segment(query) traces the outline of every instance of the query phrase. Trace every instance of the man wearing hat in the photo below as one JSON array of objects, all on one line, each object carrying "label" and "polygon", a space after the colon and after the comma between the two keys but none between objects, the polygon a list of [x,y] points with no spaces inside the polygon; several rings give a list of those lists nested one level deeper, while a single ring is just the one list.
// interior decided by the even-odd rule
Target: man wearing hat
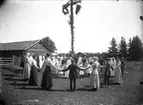
[{"label": "man wearing hat", "polygon": [[[68,71],[69,69],[69,73],[70,85],[70,91],[75,91],[76,89],[76,83],[77,73],[77,69],[80,70],[84,70],[86,69],[79,68],[76,64],[74,59],[71,59],[71,63],[68,67],[67,69],[61,71],[65,72],[63,71]],[[72,84],[74,84],[74,86],[72,89]]]}]

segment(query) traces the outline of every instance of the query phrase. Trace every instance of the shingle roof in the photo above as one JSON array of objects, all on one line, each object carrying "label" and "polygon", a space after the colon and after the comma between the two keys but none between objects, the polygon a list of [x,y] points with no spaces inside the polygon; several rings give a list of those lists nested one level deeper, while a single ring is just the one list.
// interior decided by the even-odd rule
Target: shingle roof
[{"label": "shingle roof", "polygon": [[38,41],[39,40],[34,40],[36,41],[26,41],[16,42],[4,43],[0,43],[0,51],[1,51],[4,50],[2,51],[11,50],[23,50],[27,48]]},{"label": "shingle roof", "polygon": [[40,51],[44,52],[42,51],[51,52],[53,53],[56,49],[57,51],[55,44],[49,37],[46,37],[41,40],[27,41],[16,42],[6,43],[0,43],[0,51],[7,51],[18,50],[22,50],[29,51],[27,50],[32,51],[36,51],[36,52]]}]

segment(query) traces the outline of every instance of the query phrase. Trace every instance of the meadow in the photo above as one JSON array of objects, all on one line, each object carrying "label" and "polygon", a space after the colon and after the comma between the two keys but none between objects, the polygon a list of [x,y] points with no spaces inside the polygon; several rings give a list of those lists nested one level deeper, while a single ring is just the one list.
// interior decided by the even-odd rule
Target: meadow
[{"label": "meadow", "polygon": [[[23,81],[22,78],[21,74],[19,72],[15,72],[15,70],[3,68],[1,68],[1,72],[2,86],[1,86],[3,98],[6,101],[7,105],[143,105],[143,86],[139,84],[141,83],[139,82],[143,80],[143,62],[127,61],[125,63],[125,71],[124,75],[123,84],[119,85],[112,83],[110,88],[104,88],[103,85],[103,77],[100,78],[101,86],[101,88],[96,92],[90,90],[89,81],[89,77],[79,78],[77,80],[77,90],[74,92],[70,92],[66,90],[69,89],[69,79],[53,78],[53,90],[51,91],[42,90],[42,89],[36,86],[30,86],[29,87],[28,82]],[[113,81],[113,78],[110,80]]]}]

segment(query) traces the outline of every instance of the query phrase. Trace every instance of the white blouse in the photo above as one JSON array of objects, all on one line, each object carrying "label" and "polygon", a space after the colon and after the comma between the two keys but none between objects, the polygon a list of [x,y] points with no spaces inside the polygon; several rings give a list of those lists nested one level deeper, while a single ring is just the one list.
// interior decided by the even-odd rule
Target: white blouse
[{"label": "white blouse", "polygon": [[92,65],[93,70],[92,68],[92,74],[97,75],[98,75],[98,72],[99,62],[95,61],[97,62],[93,62],[95,63]]},{"label": "white blouse", "polygon": [[35,61],[33,58],[32,62],[32,66],[33,65],[38,68],[39,68],[37,65],[36,59]]},{"label": "white blouse", "polygon": [[50,66],[54,65],[50,58],[46,58],[48,59],[45,59],[44,64],[45,65]]}]

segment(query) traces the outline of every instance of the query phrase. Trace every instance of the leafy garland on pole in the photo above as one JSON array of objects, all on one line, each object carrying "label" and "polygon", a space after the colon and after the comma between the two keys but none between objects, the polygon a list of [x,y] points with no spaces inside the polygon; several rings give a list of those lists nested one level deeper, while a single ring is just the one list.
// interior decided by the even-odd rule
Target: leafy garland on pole
[{"label": "leafy garland on pole", "polygon": [[[70,19],[69,23],[71,30],[71,53],[74,54],[74,18],[73,7],[75,4],[76,8],[75,12],[76,16],[79,12],[81,8],[81,0],[69,0],[67,3],[62,6],[62,11],[64,15],[65,15],[69,14]],[[69,12],[69,8],[68,8],[70,5],[70,13]]]}]

